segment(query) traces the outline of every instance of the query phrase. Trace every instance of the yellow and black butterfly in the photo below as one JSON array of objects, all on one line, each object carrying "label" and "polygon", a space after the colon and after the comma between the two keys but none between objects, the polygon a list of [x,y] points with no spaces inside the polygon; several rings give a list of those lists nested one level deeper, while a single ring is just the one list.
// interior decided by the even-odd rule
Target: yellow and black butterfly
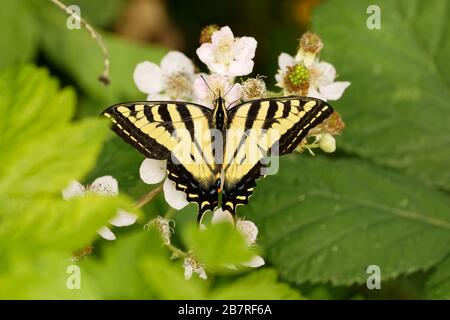
[{"label": "yellow and black butterfly", "polygon": [[149,101],[122,103],[110,107],[102,113],[113,121],[112,130],[146,157],[154,159],[167,160],[167,177],[174,182],[177,189],[185,193],[188,201],[197,203],[199,207],[198,219],[199,223],[204,213],[209,210],[214,211],[219,205],[219,195],[221,195],[221,206],[223,210],[228,210],[235,218],[237,205],[248,203],[248,198],[252,195],[257,179],[264,175],[262,169],[267,166],[267,158],[277,151],[280,156],[293,152],[307,134],[309,130],[324,121],[334,110],[324,101],[315,98],[294,96],[262,99],[245,102],[227,109],[224,100],[220,95],[215,99],[213,109],[194,103],[174,101]]}]

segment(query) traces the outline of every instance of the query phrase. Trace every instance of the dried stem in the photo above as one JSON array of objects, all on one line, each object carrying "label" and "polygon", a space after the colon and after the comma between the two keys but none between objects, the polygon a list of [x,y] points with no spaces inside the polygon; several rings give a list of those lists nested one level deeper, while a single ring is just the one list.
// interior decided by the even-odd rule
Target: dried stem
[{"label": "dried stem", "polygon": [[141,208],[142,207],[146,204],[154,199],[163,189],[163,185],[161,185],[144,195],[135,203],[135,207],[137,208]]},{"label": "dried stem", "polygon": [[55,5],[66,13],[70,15],[80,22],[81,25],[89,32],[92,37],[97,43],[102,50],[104,58],[104,69],[102,73],[99,77],[99,81],[101,81],[104,85],[108,85],[110,83],[109,74],[109,69],[110,65],[109,54],[108,50],[102,39],[101,35],[88,23],[85,20],[75,13],[70,11],[68,7],[64,4],[58,0],[51,0]]}]

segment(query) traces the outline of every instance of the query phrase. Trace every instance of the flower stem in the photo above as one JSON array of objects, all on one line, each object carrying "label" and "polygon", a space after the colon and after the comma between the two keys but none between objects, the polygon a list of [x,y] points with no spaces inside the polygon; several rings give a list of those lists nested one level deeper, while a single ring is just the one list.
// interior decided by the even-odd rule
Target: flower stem
[{"label": "flower stem", "polygon": [[88,23],[79,15],[75,14],[76,13],[70,11],[68,7],[59,0],[51,0],[57,7],[66,13],[71,15],[75,19],[80,22],[81,25],[89,32],[92,37],[97,43],[101,49],[103,53],[104,59],[104,69],[102,73],[99,78],[99,81],[106,85],[110,84],[109,73],[109,69],[110,63],[108,50],[102,39],[101,35]]},{"label": "flower stem", "polygon": [[137,208],[141,208],[146,204],[149,202],[151,202],[163,189],[163,185],[161,185],[154,189],[153,189],[146,194],[141,197],[135,204],[136,209]]},{"label": "flower stem", "polygon": [[165,219],[170,220],[172,218],[176,211],[174,208],[170,207],[169,208],[164,215],[164,217]]},{"label": "flower stem", "polygon": [[165,246],[174,254],[179,257],[186,257],[187,255],[187,253],[186,253],[177,247],[171,244],[169,244]]}]

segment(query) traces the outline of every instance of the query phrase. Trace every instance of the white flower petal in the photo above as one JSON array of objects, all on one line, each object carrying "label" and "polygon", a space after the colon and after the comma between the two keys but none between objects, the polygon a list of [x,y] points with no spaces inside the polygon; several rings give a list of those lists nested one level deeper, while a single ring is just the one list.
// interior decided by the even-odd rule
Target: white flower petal
[{"label": "white flower petal", "polygon": [[102,227],[96,232],[103,238],[111,241],[116,239],[116,236],[114,234],[108,227],[104,226],[105,227]]},{"label": "white flower petal", "polygon": [[137,215],[130,213],[127,212],[122,209],[119,208],[115,217],[109,221],[111,224],[117,227],[128,226],[134,224],[137,219]]},{"label": "white flower petal", "polygon": [[234,59],[239,60],[247,60],[252,59],[254,58],[257,45],[257,41],[252,37],[242,37],[237,39],[233,46]]},{"label": "white flower petal", "polygon": [[190,263],[189,264],[185,258],[183,265],[184,269],[184,276],[185,280],[190,280],[192,276],[193,272],[193,269]]},{"label": "white flower petal", "polygon": [[168,95],[164,94],[155,93],[151,93],[147,95],[147,101],[159,101],[170,100],[170,97]]},{"label": "white flower petal", "polygon": [[282,81],[284,76],[279,69],[279,72],[275,75],[276,85],[280,87],[283,87],[283,81]]},{"label": "white flower petal", "polygon": [[318,63],[314,63],[311,67],[311,82],[312,86],[317,87],[319,87],[332,83],[336,77],[336,71],[333,65],[329,63],[325,62],[316,62]]},{"label": "white flower petal", "polygon": [[204,269],[205,268],[199,267],[196,271],[196,272],[199,276],[199,278],[206,280],[207,280],[207,275]]},{"label": "white flower petal", "polygon": [[214,46],[210,43],[203,43],[196,51],[196,52],[200,60],[207,65],[210,63],[214,61]]},{"label": "white flower petal", "polygon": [[114,177],[110,176],[103,176],[94,180],[94,182],[90,185],[89,190],[99,195],[108,196],[114,196],[118,194],[119,193],[118,184],[117,180]]},{"label": "white flower petal", "polygon": [[340,99],[342,95],[345,90],[350,84],[350,82],[346,81],[337,81],[339,82],[334,82],[325,86],[321,86],[319,89],[321,95],[325,97],[329,100],[336,100]]},{"label": "white flower petal", "polygon": [[162,73],[160,67],[153,63],[146,61],[145,62],[139,63],[136,67],[134,71],[133,77],[135,82],[137,86],[140,91],[148,94],[161,92],[163,88],[163,80]]},{"label": "white flower petal", "polygon": [[158,183],[162,181],[166,175],[166,164],[167,164],[166,160],[159,160],[147,158],[142,161],[139,171],[140,176],[144,183],[149,184],[154,184]]},{"label": "white flower petal", "polygon": [[265,263],[264,259],[261,257],[257,255],[256,255],[249,261],[241,264],[248,267],[250,267],[255,268],[263,266]]},{"label": "white flower petal", "polygon": [[[193,89],[192,87],[195,96],[200,100],[204,100],[209,96],[210,92],[208,87],[206,83],[201,77],[202,76],[198,76],[194,81],[193,85]],[[207,77],[208,76],[204,75],[203,76],[207,82]]]},{"label": "white flower petal", "polygon": [[229,108],[236,104],[241,99],[242,95],[242,87],[239,83],[235,83],[230,90],[230,88],[228,88],[227,92],[228,92],[225,97],[225,99],[226,107]]},{"label": "white flower petal", "polygon": [[295,63],[294,57],[286,53],[281,53],[278,58],[278,62],[279,68],[283,71],[285,71],[286,68],[290,66],[293,66]]},{"label": "white flower petal", "polygon": [[258,229],[256,225],[252,221],[246,220],[239,220],[236,226],[238,230],[242,233],[245,238],[248,245],[251,245],[255,243],[257,238],[258,233]]},{"label": "white flower petal", "polygon": [[208,66],[208,67],[211,72],[214,73],[221,75],[226,76],[228,72],[228,69],[223,62],[212,62],[206,65]]},{"label": "white flower petal", "polygon": [[81,197],[85,195],[85,188],[82,184],[77,181],[72,181],[62,192],[62,196],[64,200],[68,200],[77,197]]},{"label": "white flower petal", "polygon": [[175,184],[172,180],[166,179],[163,186],[164,196],[167,203],[173,208],[177,210],[179,210],[185,207],[188,203],[185,193],[176,189]]},{"label": "white flower petal", "polygon": [[229,26],[224,26],[219,30],[213,33],[211,37],[211,41],[213,45],[218,44],[222,42],[231,42],[234,40],[234,36]]},{"label": "white flower petal", "polygon": [[194,75],[194,66],[191,60],[186,56],[182,53],[178,51],[171,51],[165,55],[165,56],[161,61],[160,65],[163,73],[167,75],[178,73],[185,73],[189,75]]},{"label": "white flower petal", "polygon": [[228,76],[233,77],[238,76],[242,76],[247,75],[251,73],[254,65],[254,62],[250,59],[243,59],[241,60],[235,60],[230,63],[228,70]]},{"label": "white flower petal", "polygon": [[224,210],[222,208],[218,208],[218,209],[214,211],[211,221],[212,224],[215,224],[224,222],[228,222],[232,224],[234,224],[234,221],[232,216],[230,212],[226,211],[222,211]]},{"label": "white flower petal", "polygon": [[325,97],[318,92],[315,88],[311,87],[308,89],[308,93],[307,96],[310,97],[320,99],[324,101],[327,101],[326,97]]}]

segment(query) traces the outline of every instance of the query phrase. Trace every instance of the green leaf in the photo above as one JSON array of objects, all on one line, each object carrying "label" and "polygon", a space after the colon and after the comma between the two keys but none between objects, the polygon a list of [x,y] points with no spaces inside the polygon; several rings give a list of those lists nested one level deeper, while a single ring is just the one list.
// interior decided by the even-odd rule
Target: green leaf
[{"label": "green leaf", "polygon": [[278,276],[275,270],[271,269],[260,269],[239,278],[230,284],[221,286],[213,291],[210,297],[211,299],[222,300],[245,300],[249,299],[254,300],[276,300],[297,299],[301,298],[300,294],[295,290],[291,288],[285,283],[278,282]]},{"label": "green leaf", "polygon": [[1,50],[0,57],[0,70],[2,70],[9,66],[30,61],[35,55],[37,50],[38,34],[35,20],[27,2],[23,0],[7,0],[2,2],[2,7],[0,11],[0,29],[2,30],[0,33],[0,46]]},{"label": "green leaf", "polygon": [[439,264],[431,275],[426,284],[425,293],[426,298],[431,299],[443,299],[450,300],[450,257],[447,257]]},{"label": "green leaf", "polygon": [[250,261],[252,257],[255,253],[248,247],[243,236],[229,223],[223,223],[213,224],[204,230],[199,230],[198,226],[190,225],[186,226],[183,235],[184,242],[189,249],[193,251],[196,257],[209,269],[219,272],[230,272],[229,268],[224,267],[231,265],[238,265]]},{"label": "green leaf", "polygon": [[[71,121],[74,107],[74,96],[72,91],[59,90],[56,82],[50,78],[45,70],[30,66],[12,68],[0,74],[0,111],[3,115],[0,119],[0,128],[3,132],[0,148],[0,156],[3,160],[0,175],[0,251],[2,255],[0,262],[0,296],[10,298],[70,298],[79,297],[78,293],[71,293],[66,286],[66,268],[73,263],[70,259],[71,252],[85,246],[98,237],[96,231],[115,215],[118,208],[130,211],[135,211],[128,200],[122,196],[114,197],[100,197],[88,196],[67,201],[62,200],[61,191],[71,179],[81,179],[91,168],[95,161],[107,128],[99,120]],[[84,297],[95,293],[85,293]]]},{"label": "green leaf", "polygon": [[367,29],[366,21],[370,15],[366,11],[373,1],[348,1],[328,1],[318,6],[313,17],[313,30],[321,36],[325,45],[320,57],[335,65],[339,74],[339,80],[348,80],[352,83],[341,100],[332,103],[342,115],[347,126],[342,137],[338,143],[346,150],[367,158],[380,164],[403,170],[409,174],[417,177],[429,184],[450,190],[450,171],[446,169],[450,159],[450,136],[448,136],[450,88],[450,26],[447,22],[450,8],[449,1],[434,0],[425,2],[416,0],[381,0],[376,2],[381,11],[381,29]]},{"label": "green leaf", "polygon": [[176,299],[205,299],[207,288],[207,282],[194,276],[189,280],[184,279],[182,264],[178,260],[178,263],[170,263],[167,258],[163,258],[156,256],[144,258],[141,264],[141,269],[147,284],[153,291],[157,293],[157,298],[169,300]]},{"label": "green leaf", "polygon": [[[83,18],[91,24],[97,27],[107,28],[108,27],[113,27],[113,25],[118,19],[127,2],[126,0],[98,0],[94,1],[88,0],[72,0],[69,5],[76,5],[80,7],[80,12]],[[53,9],[54,5],[52,4],[48,4],[49,9]]]},{"label": "green leaf", "polygon": [[[125,235],[117,239],[113,245],[106,247],[99,257],[90,257],[87,261],[80,263],[86,277],[83,290],[96,292],[101,299],[153,299],[157,296],[155,292],[145,284],[139,265],[141,260],[145,257],[159,257],[168,259],[168,253],[163,247],[159,236],[155,231],[151,230],[142,233],[142,229],[129,235]],[[177,272],[182,273],[181,267]]]},{"label": "green leaf", "polygon": [[14,68],[7,71],[0,75],[0,112],[4,115],[0,121],[0,129],[3,133],[0,148],[0,155],[2,159],[2,165],[0,169],[0,193],[4,195],[11,194],[29,195],[33,193],[59,193],[73,179],[79,179],[94,165],[102,141],[108,130],[100,120],[90,120],[72,124],[68,123],[73,114],[75,100],[72,90],[59,91],[57,82],[50,79],[46,71],[28,66],[22,69]]},{"label": "green leaf", "polygon": [[443,193],[431,190],[414,180],[406,176],[373,166],[356,159],[331,159],[292,155],[281,160],[279,173],[261,181],[245,212],[246,216],[257,223],[260,228],[260,244],[264,246],[271,262],[275,265],[285,279],[298,283],[331,281],[334,285],[345,285],[365,282],[368,276],[365,269],[370,265],[378,265],[381,269],[382,279],[387,280],[400,274],[429,269],[449,253],[450,229],[449,198]]}]

